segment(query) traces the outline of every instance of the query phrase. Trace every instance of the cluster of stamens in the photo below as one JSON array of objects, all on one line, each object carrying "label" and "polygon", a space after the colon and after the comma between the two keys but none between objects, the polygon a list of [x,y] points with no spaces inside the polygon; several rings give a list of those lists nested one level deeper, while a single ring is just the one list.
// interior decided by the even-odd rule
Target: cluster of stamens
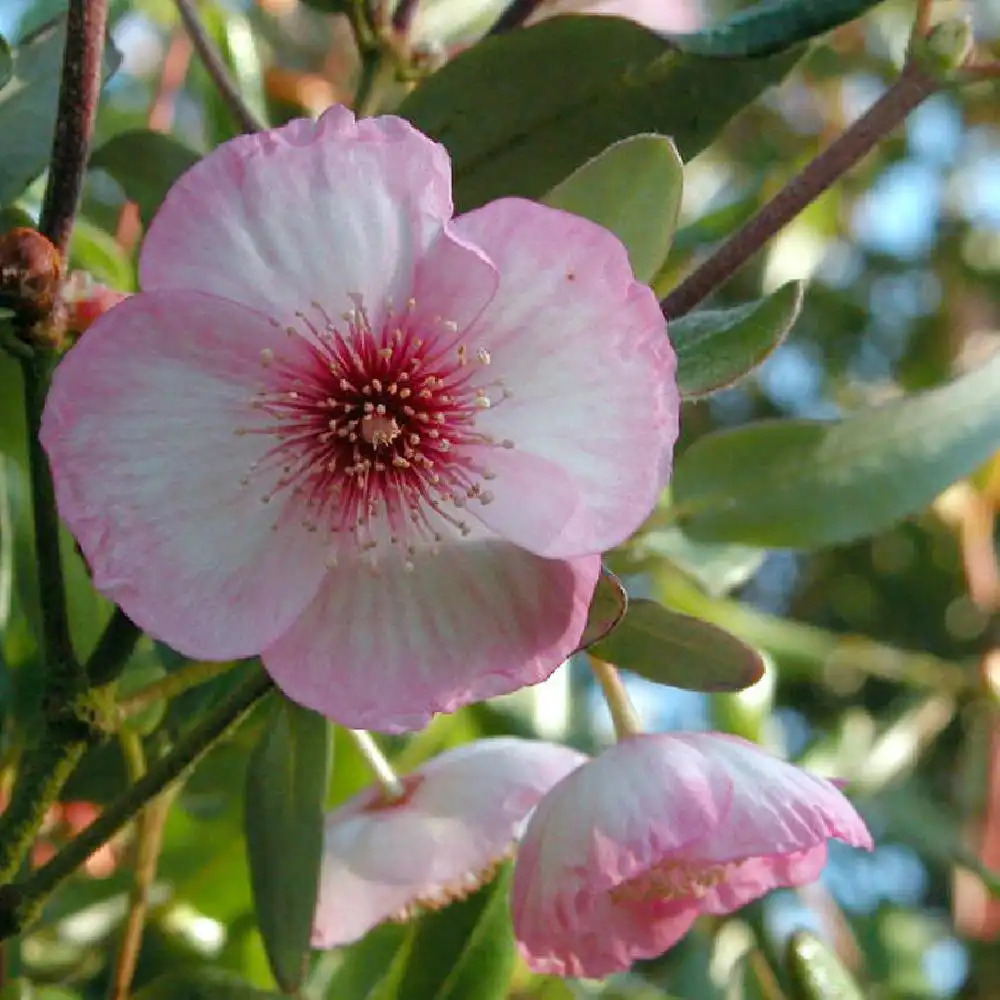
[{"label": "cluster of stamens", "polygon": [[644,903],[656,901],[669,901],[690,898],[702,898],[709,890],[724,882],[733,864],[701,864],[675,859],[667,859],[658,865],[615,887],[610,892],[611,898],[617,903]]},{"label": "cluster of stamens", "polygon": [[268,434],[275,443],[246,475],[247,486],[263,471],[272,472],[271,487],[262,497],[265,503],[291,490],[310,528],[351,533],[372,566],[380,543],[403,545],[408,569],[419,545],[433,549],[450,529],[465,537],[471,530],[462,510],[471,501],[487,505],[494,497],[485,484],[496,476],[473,457],[472,449],[514,446],[475,429],[477,416],[511,394],[499,380],[484,377],[491,358],[485,349],[470,351],[453,322],[437,318],[430,329],[413,330],[414,301],[374,330],[359,299],[354,307],[334,322],[316,302],[313,315],[297,313],[300,327],[283,327],[288,336],[305,338],[311,357],[309,365],[283,363],[270,349],[260,353],[268,387],[254,398],[251,405],[264,418],[258,426],[240,428],[239,433]]}]

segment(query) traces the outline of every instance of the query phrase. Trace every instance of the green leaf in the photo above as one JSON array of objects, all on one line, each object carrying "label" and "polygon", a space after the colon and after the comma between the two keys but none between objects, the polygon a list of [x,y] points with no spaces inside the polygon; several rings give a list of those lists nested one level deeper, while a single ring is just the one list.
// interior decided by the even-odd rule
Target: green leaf
[{"label": "green leaf", "polygon": [[516,950],[507,901],[512,865],[508,862],[494,881],[462,901],[426,915],[413,927],[409,939],[397,956],[385,979],[370,996],[368,1000],[505,1000],[516,961]]},{"label": "green leaf", "polygon": [[663,135],[635,135],[614,144],[580,167],[548,193],[543,200],[548,205],[583,216],[605,227],[618,236],[628,250],[634,273],[639,281],[649,283],[662,267],[670,248],[680,208],[683,180],[683,165],[672,141]]},{"label": "green leaf", "polygon": [[134,1000],[281,1000],[281,994],[257,989],[230,972],[206,967],[179,971],[159,977],[134,995]]},{"label": "green leaf", "polygon": [[465,51],[420,85],[401,105],[398,112],[448,148],[453,159],[456,205],[464,211],[505,194],[540,198],[568,174],[618,140],[641,133],[670,135],[685,162],[708,145],[733,115],[786,74],[801,54],[799,49],[766,59],[719,61],[679,53],[664,38],[627,20],[598,17],[564,17],[489,38]]},{"label": "green leaf", "polygon": [[772,54],[831,30],[860,16],[883,0],[764,0],[740,12],[722,24],[699,32],[668,35],[681,51],[701,55],[719,57],[760,56]]},{"label": "green leaf", "polygon": [[71,265],[89,272],[96,280],[121,291],[134,291],[136,281],[134,265],[125,255],[114,237],[80,214],[74,224],[69,251]]},{"label": "green leaf", "polygon": [[347,998],[366,998],[384,978],[410,929],[401,923],[389,922],[370,931],[359,941],[340,951],[339,963],[327,983],[323,994],[330,1000],[343,1000]]},{"label": "green leaf", "polygon": [[923,508],[952,483],[971,473],[1000,447],[1000,354],[949,384],[835,421],[776,420],[760,422],[702,437],[679,458],[672,484],[676,512],[687,534],[703,539],[792,548],[839,544],[881,531],[898,520]]},{"label": "green leaf", "polygon": [[247,772],[245,813],[247,847],[257,919],[276,981],[286,993],[297,990],[306,972],[312,924],[316,904],[323,839],[323,809],[331,758],[330,727],[323,717],[277,694],[272,701],[269,720],[261,739],[250,756]]},{"label": "green leaf", "polygon": [[718,598],[744,584],[758,570],[766,555],[766,550],[753,546],[701,542],[690,539],[676,524],[664,528],[651,530],[635,536],[623,551],[627,561],[622,566],[622,572],[641,572],[647,563],[666,560],[694,579],[705,592]]},{"label": "green leaf", "polygon": [[[13,74],[0,91],[0,136],[4,137],[0,159],[0,205],[12,202],[45,167],[51,150],[56,118],[61,63],[65,41],[65,17],[51,22],[24,40],[13,52]],[[121,57],[110,43],[105,46],[104,69],[105,80],[117,67]]]},{"label": "green leaf", "polygon": [[582,650],[602,639],[612,631],[625,615],[628,604],[627,592],[615,574],[603,566],[591,601],[588,618],[578,649]]},{"label": "green leaf", "polygon": [[786,337],[801,309],[804,287],[802,282],[792,281],[768,296],[734,308],[698,311],[668,323],[668,334],[678,356],[678,383],[683,397],[689,399],[705,396],[735,383],[759,365]]},{"label": "green leaf", "polygon": [[793,1000],[864,1000],[865,994],[838,958],[818,938],[807,932],[797,932],[790,939],[787,950],[787,961]]},{"label": "green leaf", "polygon": [[651,600],[637,599],[631,601],[623,620],[607,637],[593,646],[591,652],[597,657],[652,681],[690,690],[710,692],[739,691],[757,682],[764,673],[766,663],[758,652],[734,636],[716,626],[697,618],[671,611]]},{"label": "green leaf", "polygon": [[198,153],[166,134],[145,129],[137,129],[120,133],[94,151],[90,158],[89,167],[106,170],[120,185],[128,199],[138,204],[143,223],[148,226],[173,183],[201,158]]}]

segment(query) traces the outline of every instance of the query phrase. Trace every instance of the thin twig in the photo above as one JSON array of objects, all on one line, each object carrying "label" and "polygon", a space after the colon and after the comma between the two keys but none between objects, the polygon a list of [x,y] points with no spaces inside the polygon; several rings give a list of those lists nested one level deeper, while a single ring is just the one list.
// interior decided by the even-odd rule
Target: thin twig
[{"label": "thin twig", "polygon": [[197,52],[223,100],[228,107],[244,133],[260,132],[265,126],[248,107],[231,78],[222,58],[206,31],[191,0],[174,0],[183,23]]},{"label": "thin twig", "polygon": [[[156,876],[158,862],[162,847],[164,830],[170,808],[180,788],[180,783],[175,783],[145,807],[138,818],[135,862],[129,909],[109,990],[109,1000],[127,1000],[138,961],[149,904],[149,895]],[[146,762],[141,739],[135,732],[122,735],[126,759],[130,762],[130,780],[137,781],[146,773]]]},{"label": "thin twig", "polygon": [[102,82],[102,67],[109,0],[70,0],[67,14],[65,46],[56,125],[50,162],[50,170],[43,203],[39,229],[64,256],[67,249],[81,193],[83,176],[89,152]]},{"label": "thin twig", "polygon": [[913,37],[920,38],[926,37],[930,30],[931,26],[931,22],[932,10],[935,0],[917,0],[917,4],[913,29]]},{"label": "thin twig", "polygon": [[120,717],[124,719],[132,716],[161,701],[169,701],[194,687],[199,686],[232,669],[235,665],[234,661],[194,661],[158,680],[121,699],[118,703],[117,709]]},{"label": "thin twig", "polygon": [[500,34],[522,26],[531,16],[541,4],[541,0],[513,0],[500,15],[489,31],[490,35]]},{"label": "thin twig", "polygon": [[858,119],[826,149],[813,160],[749,221],[735,233],[661,302],[662,311],[669,320],[683,316],[726,282],[776,234],[824,191],[860,160],[883,138],[900,124],[912,110],[940,87],[939,82],[914,64],[909,64],[890,88]]},{"label": "thin twig", "polygon": [[220,704],[194,728],[178,741],[174,748],[72,840],[53,858],[22,882],[0,886],[0,940],[19,933],[35,919],[45,899],[99,848],[111,838],[143,808],[194,765],[215,743],[244,718],[257,703],[272,690],[273,684],[264,672],[257,669],[250,678]]}]

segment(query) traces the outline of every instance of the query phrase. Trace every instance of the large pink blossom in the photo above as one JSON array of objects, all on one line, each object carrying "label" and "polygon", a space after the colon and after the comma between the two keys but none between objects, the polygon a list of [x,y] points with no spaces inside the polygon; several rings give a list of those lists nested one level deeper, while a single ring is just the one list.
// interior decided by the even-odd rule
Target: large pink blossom
[{"label": "large pink blossom", "polygon": [[510,738],[486,739],[445,752],[404,779],[405,796],[388,802],[379,788],[368,790],[326,816],[325,844],[313,938],[314,947],[327,948],[350,943],[387,919],[408,917],[419,907],[437,908],[471,893],[487,880],[511,850],[529,812],[548,789],[585,760],[585,756],[561,745]]},{"label": "large pink blossom", "polygon": [[524,956],[534,970],[561,975],[599,977],[628,968],[635,959],[656,957],[679,940],[700,914],[727,914],[776,887],[800,885],[817,879],[826,862],[828,837],[871,850],[870,834],[851,805],[832,783],[779,760],[740,738],[713,733],[640,735],[625,740],[562,780],[535,809],[519,852],[512,890],[514,927]]},{"label": "large pink blossom", "polygon": [[668,475],[678,413],[674,358],[655,296],[633,278],[624,247],[608,232],[586,220],[518,199],[504,199],[452,220],[449,159],[442,148],[394,116],[357,121],[344,107],[333,107],[317,122],[306,120],[226,143],[188,171],[172,189],[149,231],[141,256],[141,291],[100,318],[58,367],[44,417],[41,437],[52,462],[59,506],[90,564],[95,584],[146,630],[190,657],[225,659],[257,654],[288,696],[349,726],[394,730],[421,726],[434,713],[542,680],[574,649],[581,635],[603,552],[624,540],[645,519]]}]

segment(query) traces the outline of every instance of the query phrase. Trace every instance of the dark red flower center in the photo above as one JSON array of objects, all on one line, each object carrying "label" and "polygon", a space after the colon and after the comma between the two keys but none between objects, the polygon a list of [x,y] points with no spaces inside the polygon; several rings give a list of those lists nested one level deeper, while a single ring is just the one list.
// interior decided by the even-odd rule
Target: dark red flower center
[{"label": "dark red flower center", "polygon": [[273,436],[274,444],[254,471],[279,468],[277,482],[264,497],[265,503],[290,490],[298,500],[309,525],[352,534],[363,551],[373,552],[384,542],[404,545],[409,565],[418,541],[435,545],[449,529],[467,536],[471,530],[462,510],[471,500],[486,505],[493,497],[485,484],[495,476],[482,462],[482,448],[514,446],[475,429],[478,415],[510,394],[499,381],[486,378],[490,357],[484,349],[471,353],[453,323],[439,321],[431,331],[416,330],[410,319],[415,303],[374,330],[360,304],[335,323],[315,304],[321,323],[300,312],[301,329],[288,328],[288,335],[305,337],[312,355],[308,366],[283,364],[268,350],[261,359],[280,389],[261,392],[252,405],[268,418],[261,426],[240,431]]}]

